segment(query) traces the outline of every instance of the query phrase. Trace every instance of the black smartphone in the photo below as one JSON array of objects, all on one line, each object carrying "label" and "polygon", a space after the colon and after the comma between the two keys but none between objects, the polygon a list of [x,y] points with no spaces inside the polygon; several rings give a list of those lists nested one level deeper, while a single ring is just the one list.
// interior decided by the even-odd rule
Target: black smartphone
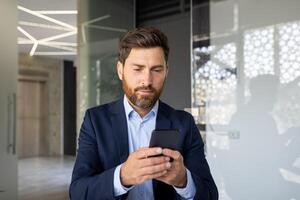
[{"label": "black smartphone", "polygon": [[149,147],[157,147],[166,148],[174,150],[178,150],[178,144],[180,135],[180,131],[177,129],[155,129],[157,130],[153,130],[152,133],[150,141]]}]

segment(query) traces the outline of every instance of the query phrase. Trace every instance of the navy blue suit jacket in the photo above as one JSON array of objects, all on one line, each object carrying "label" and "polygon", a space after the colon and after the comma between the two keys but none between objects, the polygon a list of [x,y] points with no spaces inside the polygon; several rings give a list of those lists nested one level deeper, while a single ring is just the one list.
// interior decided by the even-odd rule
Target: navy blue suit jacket
[{"label": "navy blue suit jacket", "polygon": [[[83,200],[126,199],[128,193],[114,198],[114,189],[113,185],[114,171],[117,166],[126,161],[129,155],[129,151],[127,127],[127,122],[122,98],[120,100],[107,104],[95,107],[87,110],[84,119],[80,132],[79,139],[79,148],[74,168],[69,192],[71,200]],[[158,111],[156,123],[156,129],[179,129],[181,134],[179,146],[179,150],[183,157],[186,168],[190,170],[192,176],[196,187],[196,194],[194,199],[205,200],[218,200],[218,192],[210,172],[209,167],[204,154],[204,145],[198,130],[192,116],[187,112],[175,110],[166,104],[160,101]],[[153,190],[155,199],[158,200],[180,199],[180,197],[176,192],[173,187],[157,180],[153,180]]]}]

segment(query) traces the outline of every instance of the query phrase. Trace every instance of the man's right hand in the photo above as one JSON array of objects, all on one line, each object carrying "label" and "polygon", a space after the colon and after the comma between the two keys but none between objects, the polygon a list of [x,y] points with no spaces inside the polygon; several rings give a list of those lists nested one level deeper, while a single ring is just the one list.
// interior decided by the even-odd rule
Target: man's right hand
[{"label": "man's right hand", "polygon": [[[158,147],[152,148],[141,148],[134,152],[130,154],[127,160],[123,164],[120,173],[122,186],[129,187],[133,185],[141,184],[148,180],[157,178],[166,174],[171,165],[170,162],[170,158],[165,156],[160,156],[162,153],[162,149]],[[150,157],[152,156],[156,156],[158,157]]]}]

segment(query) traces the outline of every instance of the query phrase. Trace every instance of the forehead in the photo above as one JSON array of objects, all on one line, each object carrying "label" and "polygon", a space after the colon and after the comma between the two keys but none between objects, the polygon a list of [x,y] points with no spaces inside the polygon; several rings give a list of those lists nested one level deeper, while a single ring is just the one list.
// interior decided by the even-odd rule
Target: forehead
[{"label": "forehead", "polygon": [[160,64],[165,63],[164,51],[163,50],[161,47],[154,47],[152,48],[132,48],[128,57],[126,60],[131,63],[132,62],[150,63],[155,62],[159,62],[156,64]]}]

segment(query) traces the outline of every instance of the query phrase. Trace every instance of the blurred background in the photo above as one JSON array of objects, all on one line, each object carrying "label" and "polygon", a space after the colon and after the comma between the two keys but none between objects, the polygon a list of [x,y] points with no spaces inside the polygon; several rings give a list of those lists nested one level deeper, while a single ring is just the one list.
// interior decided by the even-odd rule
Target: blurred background
[{"label": "blurred background", "polygon": [[221,200],[300,200],[300,12],[300,1],[294,0],[112,0],[0,0],[0,25],[1,29],[0,48],[0,200],[69,199],[68,192],[77,146],[77,138],[84,113],[87,108],[115,100],[123,95],[116,71],[118,41],[124,33],[136,27],[145,26],[156,26],[168,35],[171,50],[169,63],[170,71],[161,99],[176,108],[190,112],[194,117],[205,143],[206,155],[219,191]]}]

